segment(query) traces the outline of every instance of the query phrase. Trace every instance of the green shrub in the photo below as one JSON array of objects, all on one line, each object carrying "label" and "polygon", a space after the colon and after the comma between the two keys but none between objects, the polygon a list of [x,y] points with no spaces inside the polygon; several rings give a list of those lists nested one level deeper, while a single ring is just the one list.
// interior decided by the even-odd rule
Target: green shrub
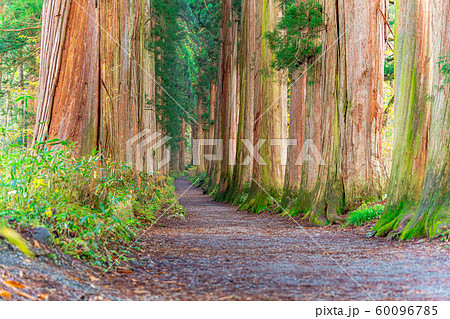
[{"label": "green shrub", "polygon": [[175,179],[181,178],[187,175],[187,172],[185,171],[175,171],[177,172],[171,172],[170,174],[170,178],[171,176],[174,180]]},{"label": "green shrub", "polygon": [[120,256],[121,247],[132,242],[136,238],[137,232],[146,227],[168,208],[171,214],[182,215],[183,211],[174,194],[173,178],[158,173],[150,175],[146,174],[137,175],[134,169],[126,165],[111,162],[97,153],[77,160],[73,155],[73,144],[55,139],[38,145],[31,149],[26,149],[12,144],[0,151],[0,218],[16,228],[25,228],[43,226],[49,229],[55,238],[54,242],[66,252],[76,257],[89,259],[99,264],[108,263]]},{"label": "green shrub", "polygon": [[320,36],[325,27],[326,18],[323,12],[323,8],[321,4],[314,0],[302,1],[296,4],[295,0],[283,0],[279,3],[283,8],[284,14],[273,32],[267,32],[264,36],[267,41],[270,48],[274,51],[275,59],[272,66],[276,69],[284,69],[290,72],[297,70],[309,59],[320,53],[322,49],[322,45],[320,41]]},{"label": "green shrub", "polygon": [[372,206],[365,204],[364,204],[356,210],[351,212],[350,213],[348,219],[347,217],[346,225],[351,226],[359,226],[371,220],[379,217],[384,209],[384,205],[378,204]]}]

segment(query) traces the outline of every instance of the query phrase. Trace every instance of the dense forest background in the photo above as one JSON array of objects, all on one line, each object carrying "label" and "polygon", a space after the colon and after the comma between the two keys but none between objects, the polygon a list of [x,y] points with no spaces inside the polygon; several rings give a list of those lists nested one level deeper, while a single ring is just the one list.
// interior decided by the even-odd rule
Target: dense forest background
[{"label": "dense forest background", "polygon": [[[88,1],[0,0],[0,121],[2,148],[0,209],[8,223],[51,225],[62,237],[69,221],[74,235],[63,240],[65,247],[75,253],[101,250],[93,238],[112,235],[119,230],[120,238],[129,237],[161,206],[174,202],[169,195],[173,188],[170,176],[189,169],[193,181],[215,196],[216,200],[229,202],[254,212],[273,210],[286,214],[301,216],[311,224],[321,225],[352,220],[355,225],[380,216],[372,235],[400,238],[448,236],[450,221],[449,159],[450,147],[449,119],[450,5],[447,1],[291,0],[206,1],[202,0]],[[147,138],[147,131],[170,137],[161,148],[130,145],[130,140]],[[206,161],[204,155],[218,152],[218,146],[197,144],[198,139],[220,139],[223,144],[221,161]],[[296,145],[258,143],[263,140],[288,138],[298,141]],[[247,157],[259,153],[265,165]],[[169,149],[171,162],[160,165]],[[163,195],[153,198],[149,189],[157,191]]]}]

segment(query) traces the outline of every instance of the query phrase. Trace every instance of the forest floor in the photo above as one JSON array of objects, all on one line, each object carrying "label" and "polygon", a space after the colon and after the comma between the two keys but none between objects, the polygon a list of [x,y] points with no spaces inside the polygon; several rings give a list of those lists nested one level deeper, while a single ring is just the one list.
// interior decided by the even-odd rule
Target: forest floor
[{"label": "forest floor", "polygon": [[267,213],[253,214],[238,211],[236,207],[215,202],[199,188],[194,187],[185,178],[175,181],[179,201],[186,211],[186,219],[162,219],[140,239],[142,250],[129,252],[136,260],[112,269],[102,276],[102,270],[92,267],[54,251],[53,258],[46,254],[34,260],[29,259],[0,241],[0,297],[7,300],[34,299],[63,300],[371,300],[450,300],[450,258],[448,244],[435,240],[424,240],[401,242],[365,237],[371,225],[358,228],[343,228],[339,226],[329,226],[320,228],[300,227],[292,219]]}]

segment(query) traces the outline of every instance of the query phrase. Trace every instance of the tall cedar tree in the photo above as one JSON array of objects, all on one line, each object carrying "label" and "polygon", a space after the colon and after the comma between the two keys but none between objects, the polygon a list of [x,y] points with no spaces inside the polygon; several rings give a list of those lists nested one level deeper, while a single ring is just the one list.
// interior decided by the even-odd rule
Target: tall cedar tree
[{"label": "tall cedar tree", "polygon": [[69,1],[56,0],[44,2],[42,22],[40,82],[34,141],[40,142],[52,137],[77,142],[79,155],[86,155],[98,149],[107,157],[117,161],[126,161],[126,141],[144,129],[154,130],[156,126],[154,113],[146,108],[145,96],[153,97],[155,87],[151,84],[154,77],[153,57],[145,48],[145,37],[152,23],[146,23],[150,15],[150,1],[131,2],[127,0],[101,1],[96,2],[87,0]]},{"label": "tall cedar tree", "polygon": [[450,50],[450,3],[445,1],[405,0],[396,3],[396,32],[395,49],[397,53],[395,64],[395,119],[394,152],[391,178],[388,194],[388,203],[374,230],[380,236],[388,235],[405,239],[424,236],[434,237],[449,232],[450,220],[450,97],[450,80],[443,67],[449,63],[442,57],[448,57]]},{"label": "tall cedar tree", "polygon": [[379,10],[385,10],[385,1],[380,1],[379,7],[369,0],[351,0],[342,2],[336,1],[324,2],[324,11],[328,19],[328,24],[323,36],[323,45],[324,55],[322,65],[322,74],[321,99],[322,103],[321,126],[322,133],[321,150],[325,165],[320,166],[317,180],[313,194],[313,201],[311,207],[301,207],[305,211],[309,211],[308,216],[310,223],[319,225],[342,220],[341,214],[356,207],[368,200],[381,199],[386,189],[387,177],[382,161],[381,153],[382,139],[382,105],[385,25]]}]

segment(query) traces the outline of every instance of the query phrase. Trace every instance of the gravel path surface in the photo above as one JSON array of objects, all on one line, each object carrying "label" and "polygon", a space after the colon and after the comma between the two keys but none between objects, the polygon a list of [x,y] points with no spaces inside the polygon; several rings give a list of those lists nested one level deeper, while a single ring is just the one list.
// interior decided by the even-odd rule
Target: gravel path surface
[{"label": "gravel path surface", "polygon": [[[121,270],[108,272],[83,298],[90,299],[172,300],[372,300],[450,300],[450,263],[449,250],[439,243],[426,241],[412,242],[393,242],[382,239],[365,238],[359,231],[349,231],[336,226],[317,228],[306,227],[302,229],[289,218],[268,214],[252,214],[237,211],[236,207],[215,202],[184,178],[175,182],[178,195],[184,194],[179,201],[186,209],[186,219],[163,219],[143,236],[141,242],[142,249],[133,253],[137,260]],[[52,292],[49,299],[73,299],[73,293],[66,293],[64,298],[58,298],[58,293]],[[87,285],[76,281],[78,293]],[[77,278],[85,278],[79,274]]]}]

